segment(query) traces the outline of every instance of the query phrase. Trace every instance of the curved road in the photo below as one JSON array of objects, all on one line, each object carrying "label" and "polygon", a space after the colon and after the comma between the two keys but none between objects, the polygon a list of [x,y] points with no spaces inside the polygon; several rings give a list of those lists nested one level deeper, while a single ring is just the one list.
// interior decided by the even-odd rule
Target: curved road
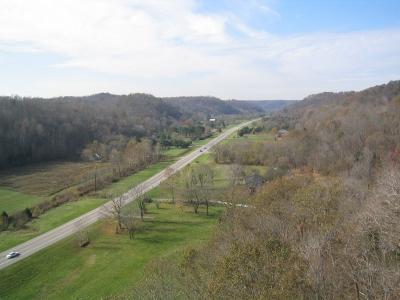
[{"label": "curved road", "polygon": [[[10,249],[0,253],[0,270],[33,254],[81,230],[105,217],[105,211],[109,211],[111,207],[111,201],[99,207],[58,227]],[[217,144],[242,127],[243,127],[257,120],[253,120],[241,124],[224,132],[205,145],[185,156],[167,168],[172,171],[166,172],[166,169],[158,173],[122,195],[123,199],[125,205],[135,200],[138,194],[147,192],[160,184],[164,180],[190,163]],[[14,259],[6,259],[5,257],[10,251],[15,251],[22,254]]]}]

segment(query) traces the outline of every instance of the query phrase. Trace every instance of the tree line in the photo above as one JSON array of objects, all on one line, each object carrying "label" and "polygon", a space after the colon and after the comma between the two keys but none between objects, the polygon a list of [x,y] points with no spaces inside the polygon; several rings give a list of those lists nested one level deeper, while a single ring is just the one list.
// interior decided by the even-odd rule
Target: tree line
[{"label": "tree line", "polygon": [[[115,95],[104,93],[85,97],[35,98],[7,97],[0,97],[0,168],[6,168],[12,166],[20,166],[32,163],[63,159],[79,159],[81,152],[87,144],[96,141],[107,144],[122,136],[126,138],[139,140],[145,137],[158,141],[162,133],[168,137],[164,140],[175,145],[183,147],[189,146],[189,140],[209,137],[212,124],[207,124],[209,115],[203,112],[203,105],[191,106],[185,102],[180,105],[176,103],[180,99],[168,100],[145,94]],[[222,118],[225,113],[229,114],[242,113],[234,110],[222,110],[215,113]],[[216,99],[218,103],[224,101]]]},{"label": "tree line", "polygon": [[95,140],[105,143],[120,135],[130,138],[150,137],[158,131],[169,126],[182,116],[179,112],[156,98],[146,95],[132,95],[102,100],[102,98],[72,98],[40,99],[14,98],[4,97],[0,99],[0,142],[2,146],[0,150],[0,167],[4,168],[9,166],[60,159],[74,159],[79,158],[81,152],[85,145]]}]

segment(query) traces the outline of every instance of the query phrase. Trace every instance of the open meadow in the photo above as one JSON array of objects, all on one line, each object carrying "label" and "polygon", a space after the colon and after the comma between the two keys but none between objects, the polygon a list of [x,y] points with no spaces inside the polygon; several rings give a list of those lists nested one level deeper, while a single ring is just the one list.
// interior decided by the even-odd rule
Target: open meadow
[{"label": "open meadow", "polygon": [[132,241],[127,233],[116,234],[114,222],[102,221],[89,228],[90,244],[84,248],[79,247],[74,235],[0,272],[0,299],[96,299],[113,295],[129,294],[130,289],[141,279],[146,266],[152,261],[162,258],[166,258],[179,261],[183,250],[189,247],[193,247],[210,238],[223,208],[219,207],[211,207],[209,217],[202,209],[199,214],[194,214],[192,209],[188,207],[177,207],[163,202],[158,210],[154,204],[149,204],[147,217]]}]

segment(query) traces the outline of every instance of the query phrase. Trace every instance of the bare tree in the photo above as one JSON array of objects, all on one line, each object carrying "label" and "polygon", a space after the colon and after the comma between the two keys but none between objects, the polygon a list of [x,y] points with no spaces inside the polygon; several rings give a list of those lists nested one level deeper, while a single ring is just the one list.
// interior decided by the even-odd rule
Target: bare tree
[{"label": "bare tree", "polygon": [[115,169],[119,170],[118,171],[118,177],[121,177],[121,163],[123,158],[121,152],[114,148],[115,149],[112,149],[109,156],[110,156],[109,158],[113,168],[113,173],[115,173]]},{"label": "bare tree", "polygon": [[197,215],[198,209],[200,205],[200,200],[197,193],[196,194],[196,190],[195,183],[196,185],[194,173],[192,167],[189,166],[187,170],[184,175],[185,189],[184,194],[185,192],[185,197],[188,203],[193,206],[194,210],[194,211]]},{"label": "bare tree", "polygon": [[133,207],[131,207],[125,211],[122,217],[122,222],[124,226],[127,230],[128,231],[129,237],[131,240],[134,239],[135,232],[136,232],[138,227],[135,213]]},{"label": "bare tree", "polygon": [[88,245],[90,241],[89,236],[87,229],[83,228],[83,225],[81,219],[80,219],[74,223],[74,226],[77,228],[76,237],[79,247],[84,247]]},{"label": "bare tree", "polygon": [[242,165],[238,164],[232,164],[234,165],[229,165],[229,176],[230,196],[230,201],[232,204],[235,197],[235,195],[236,187],[243,181],[244,175],[244,169]]},{"label": "bare tree", "polygon": [[174,170],[172,167],[168,167],[165,171],[165,177],[168,178],[169,178],[169,180],[165,182],[165,186],[170,190],[172,202],[174,205],[175,201],[175,182],[173,177],[171,177],[174,172]]},{"label": "bare tree", "polygon": [[112,197],[111,195],[111,201],[110,212],[117,224],[116,227],[116,233],[119,233],[122,229],[122,210],[124,203],[124,201],[123,196],[116,197]]},{"label": "bare tree", "polygon": [[187,200],[193,207],[196,214],[198,213],[198,209],[200,205],[204,203],[206,207],[207,216],[209,212],[209,202],[211,194],[211,189],[213,184],[214,176],[212,169],[206,165],[201,165],[197,167],[189,167],[185,175],[185,192]]},{"label": "bare tree", "polygon": [[142,185],[139,185],[135,187],[133,191],[133,198],[137,201],[140,212],[141,220],[144,221],[145,207],[145,200],[147,197],[147,196]]}]

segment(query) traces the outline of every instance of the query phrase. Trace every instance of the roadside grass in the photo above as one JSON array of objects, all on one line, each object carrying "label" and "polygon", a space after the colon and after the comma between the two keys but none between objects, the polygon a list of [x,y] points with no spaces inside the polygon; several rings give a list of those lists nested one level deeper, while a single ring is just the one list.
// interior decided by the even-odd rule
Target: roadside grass
[{"label": "roadside grass", "polygon": [[173,147],[169,149],[164,151],[163,154],[167,156],[166,157],[171,159],[174,158],[179,157],[189,152],[190,150],[190,148],[181,148]]},{"label": "roadside grass", "polygon": [[[206,143],[214,137],[204,140],[194,142],[194,147],[187,149],[182,149],[172,148],[166,154],[166,159],[150,166],[146,169],[124,178],[119,181],[112,184],[95,193],[88,194],[88,197],[80,198],[78,201],[67,203],[59,207],[51,209],[37,218],[26,224],[26,228],[20,230],[0,232],[0,251],[3,251],[46,232],[96,208],[107,201],[109,195],[116,196],[120,195],[161,171],[176,161],[182,156],[192,151],[201,145]],[[62,176],[55,170],[59,167],[50,167],[51,171],[44,171],[48,175],[53,171],[52,176]],[[0,208],[9,212],[9,201],[3,206],[1,200],[1,189],[0,192]],[[18,207],[24,208],[28,206],[32,203],[28,201],[21,201]],[[35,182],[33,179],[28,181],[25,188],[31,189]],[[44,181],[43,175],[40,170],[39,175],[38,183]],[[60,163],[61,169],[66,169],[68,163]],[[31,173],[33,169],[28,168],[29,178],[33,178]],[[23,186],[22,182],[19,178],[16,182]],[[72,168],[79,168],[76,165]],[[71,163],[73,165],[80,163]],[[92,164],[90,168],[94,168]]]},{"label": "roadside grass", "polygon": [[[229,164],[219,164],[215,163],[213,154],[209,152],[197,158],[191,165],[194,166],[201,164],[208,165],[213,170],[214,174],[214,186],[215,190],[213,200],[220,200],[224,198],[224,189],[229,186],[230,166]],[[148,194],[151,198],[156,199],[169,199],[172,197],[171,190],[168,185],[173,184],[175,189],[175,197],[179,199],[179,190],[183,189],[184,185],[184,179],[180,175],[180,171],[176,175],[167,179],[164,183],[157,187],[151,190]],[[261,166],[245,165],[243,167],[245,172],[249,173],[256,170],[262,175],[265,175],[267,171],[267,167]]]},{"label": "roadside grass", "polygon": [[[116,196],[120,195],[156,174],[174,162],[177,159],[159,162],[152,165],[148,168],[139,172],[124,178],[118,181],[89,196],[97,200],[83,198],[74,202],[70,202],[56,208],[52,209],[30,222],[26,224],[26,230],[21,230],[0,232],[0,251],[5,250],[18,244],[26,241],[48,231],[73,219],[99,206],[109,200],[107,196]],[[59,222],[58,220],[63,220]]]},{"label": "roadside grass", "polygon": [[21,210],[27,207],[38,203],[44,200],[40,197],[36,196],[14,191],[8,189],[0,188],[0,213],[6,211],[8,215],[10,215],[19,210]]},{"label": "roadside grass", "polygon": [[223,141],[221,142],[224,144],[237,142],[250,141],[273,141],[274,139],[274,135],[269,133],[248,134],[241,136],[241,137],[236,134],[238,133],[233,133],[227,138]]},{"label": "roadside grass", "polygon": [[84,198],[75,202],[70,202],[49,211],[38,218],[31,221],[25,229],[10,231],[4,231],[0,232],[0,252],[8,249],[12,247],[35,237],[69,221],[97,207],[106,202],[106,199]]},{"label": "roadside grass", "polygon": [[115,183],[103,189],[97,194],[101,197],[106,197],[109,195],[118,196],[131,189],[138,185],[140,183],[148,179],[164,169],[171,165],[184,155],[187,154],[210,141],[214,136],[204,140],[199,140],[194,142],[192,148],[184,149],[176,148],[172,148],[166,151],[166,159],[152,165],[148,168],[126,177]]},{"label": "roadside grass", "polygon": [[162,161],[154,164],[145,169],[134,174],[126,177],[117,182],[114,183],[104,188],[96,194],[101,197],[107,197],[109,194],[115,197],[121,195],[125,192],[133,188],[142,182],[148,179],[164,169],[170,165],[176,160],[169,160],[167,161]]},{"label": "roadside grass", "polygon": [[99,299],[114,295],[128,295],[131,289],[143,276],[145,267],[149,262],[162,258],[166,258],[178,261],[184,248],[195,247],[210,237],[224,208],[218,207],[211,207],[209,216],[202,210],[200,214],[194,214],[192,208],[188,207],[179,208],[162,202],[160,210],[152,204],[148,204],[149,218],[144,220],[141,230],[135,236],[135,240],[130,240],[127,233],[115,234],[115,224],[110,221],[104,221],[97,223],[89,228],[90,244],[85,248],[78,247],[75,236],[68,238],[44,250],[1,271],[0,276],[0,299]]}]

